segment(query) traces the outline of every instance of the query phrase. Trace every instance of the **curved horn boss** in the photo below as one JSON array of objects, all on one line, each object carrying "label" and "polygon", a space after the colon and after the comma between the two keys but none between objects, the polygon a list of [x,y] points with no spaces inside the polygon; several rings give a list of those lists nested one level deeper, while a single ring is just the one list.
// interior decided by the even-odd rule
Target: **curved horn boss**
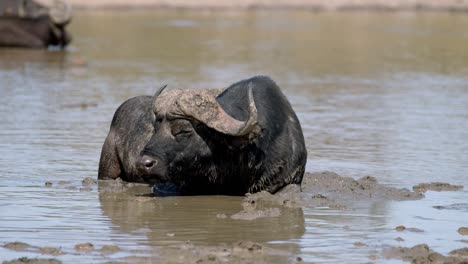
[{"label": "curved horn boss", "polygon": [[155,104],[156,112],[165,112],[170,115],[184,117],[192,118],[221,133],[233,136],[243,136],[249,134],[255,127],[258,123],[258,115],[257,110],[253,96],[252,85],[249,84],[248,96],[249,102],[249,115],[247,121],[240,121],[231,116],[225,111],[212,94],[206,90],[173,90],[168,92],[167,96],[161,95],[155,100]]}]

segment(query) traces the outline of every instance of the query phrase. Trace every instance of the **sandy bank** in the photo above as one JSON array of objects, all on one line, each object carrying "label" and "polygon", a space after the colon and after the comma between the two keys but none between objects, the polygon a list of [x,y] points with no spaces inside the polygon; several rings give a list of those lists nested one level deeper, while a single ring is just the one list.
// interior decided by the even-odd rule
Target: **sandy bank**
[{"label": "sandy bank", "polygon": [[[240,9],[303,9],[317,11],[335,11],[358,10],[393,11],[468,11],[468,0],[331,0],[327,1],[319,0],[239,0],[235,1],[221,0],[135,0],[131,1],[127,0],[69,0],[75,9],[105,9],[109,8],[113,9],[130,8],[160,8],[183,9],[207,9],[209,10]],[[47,4],[53,0],[37,0]]]}]

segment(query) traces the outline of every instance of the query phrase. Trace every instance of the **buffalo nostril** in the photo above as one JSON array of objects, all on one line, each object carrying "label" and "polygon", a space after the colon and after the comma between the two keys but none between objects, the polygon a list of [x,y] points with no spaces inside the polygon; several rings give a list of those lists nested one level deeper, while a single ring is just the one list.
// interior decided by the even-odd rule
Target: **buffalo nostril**
[{"label": "buffalo nostril", "polygon": [[156,164],[156,160],[148,159],[147,158],[144,162],[144,166],[147,168],[151,168],[152,167]]}]

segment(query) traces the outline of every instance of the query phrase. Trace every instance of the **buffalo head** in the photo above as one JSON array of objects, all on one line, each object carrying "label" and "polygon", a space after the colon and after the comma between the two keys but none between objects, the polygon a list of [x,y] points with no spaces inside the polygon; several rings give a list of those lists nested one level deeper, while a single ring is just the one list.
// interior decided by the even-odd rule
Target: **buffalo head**
[{"label": "buffalo head", "polygon": [[51,6],[47,7],[34,0],[16,0],[12,1],[0,1],[0,46],[6,46],[40,48],[48,47],[50,45],[56,45],[64,47],[71,42],[71,35],[65,30],[66,25],[70,22],[72,18],[71,5],[65,0],[54,0]]},{"label": "buffalo head", "polygon": [[210,90],[170,90],[164,91],[165,85],[154,95],[153,108],[155,119],[154,126],[155,132],[143,150],[137,164],[138,171],[147,182],[156,186],[170,186],[175,194],[193,193],[193,188],[209,188],[210,184],[215,184],[218,180],[218,168],[214,161],[219,152],[219,148],[227,148],[231,146],[226,142],[236,138],[247,138],[257,125],[257,110],[253,96],[252,87],[249,87],[248,96],[248,118],[244,121],[238,120],[227,113]]}]

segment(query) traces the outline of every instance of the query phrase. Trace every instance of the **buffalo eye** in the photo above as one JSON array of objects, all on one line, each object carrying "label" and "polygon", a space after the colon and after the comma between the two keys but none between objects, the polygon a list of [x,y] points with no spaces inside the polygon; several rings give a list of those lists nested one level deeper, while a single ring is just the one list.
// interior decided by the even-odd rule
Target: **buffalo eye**
[{"label": "buffalo eye", "polygon": [[157,123],[161,123],[164,119],[164,115],[153,113],[154,118],[154,122]]},{"label": "buffalo eye", "polygon": [[181,120],[176,120],[172,123],[171,130],[172,135],[177,136],[188,136],[192,133],[193,129],[193,128],[190,122],[189,121],[180,119]]},{"label": "buffalo eye", "polygon": [[153,124],[156,130],[158,130],[163,120],[164,119],[156,115],[155,118],[155,120]]}]

